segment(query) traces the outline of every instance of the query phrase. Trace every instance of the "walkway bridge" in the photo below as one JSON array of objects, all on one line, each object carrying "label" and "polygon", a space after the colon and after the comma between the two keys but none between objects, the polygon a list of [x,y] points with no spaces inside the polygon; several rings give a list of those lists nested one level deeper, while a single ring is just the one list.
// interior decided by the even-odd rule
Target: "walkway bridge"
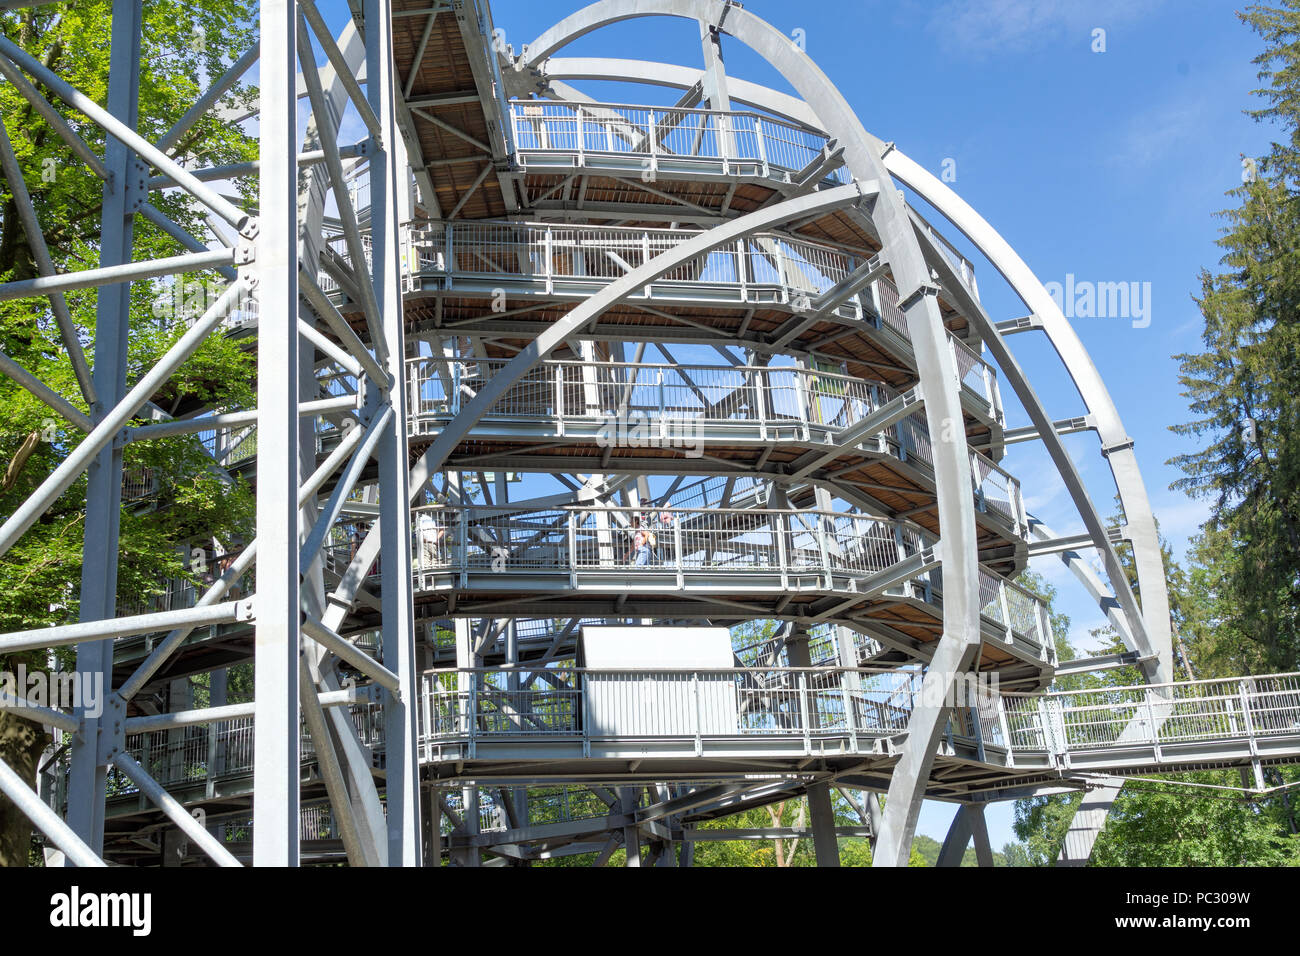
[{"label": "walkway bridge", "polygon": [[[619,801],[602,799],[630,787],[640,792],[639,824],[692,811],[677,827],[736,812],[737,804],[762,805],[816,781],[869,790],[884,789],[901,752],[914,705],[928,691],[921,671],[826,667],[644,671],[595,670],[563,666],[534,669],[451,669],[426,672],[421,679],[419,755],[426,788],[455,808],[466,780],[482,789],[481,819],[472,832],[447,830],[443,838],[484,848],[575,840],[605,828]],[[996,800],[1042,786],[1088,787],[1103,777],[1224,768],[1257,769],[1300,761],[1300,674],[1276,675],[1041,694],[999,694],[972,680],[947,726],[926,794],[939,800]],[[236,843],[248,839],[247,800],[252,784],[252,718],[237,718],[127,734],[131,755],[188,808],[204,808],[211,829]],[[146,833],[157,814],[124,776],[110,780],[109,814],[124,839]],[[364,687],[352,692],[351,718],[381,780],[385,764],[381,712]],[[302,780],[307,796],[321,788],[310,737],[304,727]],[[522,809],[498,793],[526,781],[530,796]],[[48,770],[56,801],[62,798],[66,759]],[[320,823],[322,808],[308,805],[304,835]],[[164,724],[165,717],[130,719],[132,727]],[[650,799],[658,785],[673,789],[663,801]],[[332,843],[320,852],[339,855],[342,848]]]}]

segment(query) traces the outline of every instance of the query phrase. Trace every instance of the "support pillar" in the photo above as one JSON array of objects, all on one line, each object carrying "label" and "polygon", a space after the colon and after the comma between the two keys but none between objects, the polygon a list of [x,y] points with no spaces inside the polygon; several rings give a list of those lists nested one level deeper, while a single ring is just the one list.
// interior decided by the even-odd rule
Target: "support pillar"
[{"label": "support pillar", "polygon": [[[623,828],[624,845],[626,853],[626,867],[641,867],[639,828],[633,823]],[[634,787],[620,788],[620,804],[623,815],[630,816],[635,814],[638,803],[638,788]]]},{"label": "support pillar", "polygon": [[1060,867],[1082,867],[1087,865],[1096,841],[1104,827],[1106,819],[1120,792],[1121,786],[1102,786],[1085,793],[1065,835],[1056,864]]},{"label": "support pillar", "polygon": [[[122,447],[113,441],[98,454],[88,470],[87,509],[84,534],[80,610],[81,622],[115,618],[122,476]],[[95,854],[102,854],[108,756],[122,740],[121,726],[114,727],[112,712],[91,718],[82,712],[82,731],[73,737],[70,755],[67,823]],[[130,312],[130,282],[99,287],[97,296],[93,383],[98,400],[90,415],[98,424],[126,393]],[[127,145],[107,134],[105,164],[113,178],[104,186],[99,265],[105,268],[129,263],[133,258],[133,221],[141,177],[131,175],[137,157]],[[107,109],[130,129],[137,127],[142,15],[141,5],[133,0],[114,0]],[[112,685],[112,640],[82,644],[77,647],[78,680],[99,681],[107,693]]]},{"label": "support pillar", "polygon": [[[370,163],[372,251],[374,292],[380,307],[386,350],[377,350],[389,376],[389,383],[373,383],[371,413],[380,415],[384,403],[393,409],[379,444],[381,566],[386,570],[382,598],[384,665],[396,672],[402,684],[402,696],[383,692],[386,738],[386,783],[389,865],[418,867],[420,858],[419,777],[414,620],[411,591],[411,540],[408,475],[407,420],[401,284],[401,247],[397,212],[407,186],[395,159],[401,140],[395,116],[390,4],[379,0],[365,0],[367,98],[383,130],[383,144],[370,143],[377,149]],[[377,390],[389,387],[382,399]]]},{"label": "support pillar", "polygon": [[297,499],[298,485],[298,249],[296,84],[297,80],[297,0],[261,0],[260,115],[260,188],[255,270],[259,303],[258,372],[257,607],[255,650],[254,865],[295,867],[299,861],[299,772],[300,730],[299,699],[300,597]]},{"label": "support pillar", "polygon": [[[838,841],[836,834],[834,813],[829,783],[814,783],[807,788],[809,815],[818,867],[836,867],[840,865]],[[787,643],[787,654],[791,667],[811,667],[808,633],[799,628],[793,632]],[[815,718],[816,709],[810,707],[810,718]]]},{"label": "support pillar", "polygon": [[937,865],[943,867],[961,867],[967,847],[973,840],[979,867],[993,867],[993,860],[984,813],[984,804],[962,804],[955,815],[940,852]]}]

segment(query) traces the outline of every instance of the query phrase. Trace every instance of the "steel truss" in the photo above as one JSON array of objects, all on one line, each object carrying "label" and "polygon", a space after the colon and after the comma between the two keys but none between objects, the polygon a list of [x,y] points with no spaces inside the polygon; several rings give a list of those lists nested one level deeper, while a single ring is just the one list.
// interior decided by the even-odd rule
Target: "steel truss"
[{"label": "steel truss", "polygon": [[[1024,263],[980,216],[892,145],[870,135],[826,76],[788,37],[729,0],[601,0],[561,21],[516,55],[497,43],[486,1],[350,0],[351,18],[335,36],[313,0],[261,0],[260,37],[157,143],[137,135],[140,0],[114,0],[108,104],[100,107],[12,43],[0,39],[0,71],[105,183],[100,263],[80,273],[56,274],[11,146],[0,127],[0,161],[41,276],[0,286],[0,300],[46,297],[90,415],[2,354],[0,369],[86,436],[0,531],[2,555],[82,473],[89,473],[85,554],[81,622],[0,636],[0,652],[76,645],[78,678],[98,675],[113,689],[102,717],[0,698],[69,736],[65,820],[0,762],[0,787],[75,866],[103,862],[109,774],[124,777],[158,812],[149,834],[179,833],[216,865],[288,865],[340,857],[361,865],[506,865],[589,852],[601,866],[621,847],[634,865],[688,865],[697,841],[812,837],[820,865],[837,865],[836,838],[869,836],[876,866],[906,865],[922,799],[934,796],[961,804],[939,862],[955,866],[972,839],[982,865],[991,862],[983,806],[1050,786],[1095,786],[1095,773],[1205,761],[1247,768],[1293,758],[1291,680],[1213,691],[1172,684],[1166,589],[1148,500],[1118,413],[1076,335]],[[668,622],[782,620],[735,676],[744,719],[777,722],[763,741],[694,727],[658,755],[697,762],[694,774],[630,759],[553,701],[582,702],[601,675],[569,669],[582,623],[656,619]],[[192,606],[124,614],[115,601],[123,442],[217,430],[216,467],[257,470],[257,532]],[[1056,671],[1049,622],[1039,606],[989,568],[1018,572],[1031,554],[1060,554],[1118,630],[1152,688],[1107,718],[1103,744],[1070,736],[1089,707],[1040,698],[959,708],[946,704],[959,680],[995,659],[1013,684],[1038,691]],[[143,421],[149,399],[251,298],[257,313],[257,406],[175,421]],[[218,269],[226,289],[150,372],[126,387],[130,282]],[[703,67],[556,56],[572,41],[612,23],[654,15],[698,23]],[[212,707],[142,713],[140,696],[207,634],[218,653],[255,662],[256,702],[226,704],[223,669],[212,667]],[[257,62],[258,163],[186,170],[171,152],[202,115],[247,120],[223,96]],[[996,464],[1009,443],[1041,439],[1081,515],[1087,534],[1061,538],[1024,510],[1016,480]],[[1060,435],[1097,430],[1120,494],[1145,605],[1138,607],[1105,527]],[[995,323],[981,305],[971,266],[905,202],[899,184],[927,200],[992,261],[1032,311],[1027,321]],[[1005,338],[1025,329],[1045,331],[1080,390],[1087,414],[1057,423],[1048,416]],[[635,406],[662,438],[684,423],[699,425],[700,457],[616,449],[600,437],[602,420]],[[645,573],[637,595],[618,543],[649,506],[671,527],[671,565]],[[802,795],[810,801],[808,825],[746,832],[699,830],[699,822]],[[684,91],[675,107],[651,109],[595,102],[568,82],[630,80]],[[797,97],[728,76],[721,37],[744,43],[781,73]],[[1118,787],[1110,779],[1088,795],[1064,855],[1085,861]],[[206,209],[212,234],[192,237],[148,202],[156,188],[178,189]],[[460,90],[416,93],[426,59],[450,43],[469,59]],[[873,386],[815,364],[853,335],[870,345]],[[63,293],[98,289],[93,363],[83,356]],[[138,214],[172,235],[182,253],[138,261],[132,230]],[[852,224],[873,248],[812,241],[798,229],[833,214]],[[903,706],[875,686],[919,664],[938,687]],[[506,471],[548,472],[569,491],[512,501]],[[101,158],[70,128],[36,84],[107,133]],[[256,175],[256,211],[243,211],[210,184]],[[1006,430],[998,372],[1030,415],[1031,429]],[[717,543],[752,536],[742,566],[716,568]],[[676,361],[677,343],[713,345],[722,365]],[[400,76],[394,24],[412,24],[413,58]],[[192,804],[251,800],[203,825]],[[879,599],[930,610],[903,621],[872,610]],[[854,810],[859,826],[835,827],[831,788]],[[446,116],[457,105],[480,111],[477,132]],[[201,746],[206,778],[188,779],[183,760]],[[531,758],[547,733],[564,738],[545,763]],[[426,134],[445,138],[454,156],[425,155]],[[739,211],[737,193],[757,186],[771,195]],[[842,761],[826,760],[823,740],[843,736]],[[946,327],[945,307],[967,320],[964,338]],[[650,494],[652,474],[673,477],[667,494]],[[770,330],[754,321],[761,306],[781,314]],[[345,113],[364,138],[339,142]],[[705,313],[748,309],[736,326]],[[115,655],[135,670],[113,687]],[[299,100],[311,111],[305,137],[297,135]],[[903,487],[863,470],[884,463]],[[1078,551],[1101,556],[1105,582]],[[686,199],[681,184],[717,188]],[[506,557],[528,566],[498,575]]]}]

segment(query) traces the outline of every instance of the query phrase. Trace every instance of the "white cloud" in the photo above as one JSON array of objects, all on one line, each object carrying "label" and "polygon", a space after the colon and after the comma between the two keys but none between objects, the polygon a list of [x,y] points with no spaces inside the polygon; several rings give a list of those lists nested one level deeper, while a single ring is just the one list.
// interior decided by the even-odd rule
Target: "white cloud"
[{"label": "white cloud", "polygon": [[990,55],[1015,50],[1027,50],[1075,35],[1086,50],[1091,41],[1094,27],[1108,29],[1114,25],[1139,19],[1162,4],[1165,0],[1091,0],[1087,4],[1075,0],[945,0],[931,15],[927,27],[945,47],[979,55]]},{"label": "white cloud", "polygon": [[1209,122],[1205,102],[1198,98],[1180,103],[1167,104],[1157,109],[1147,111],[1133,117],[1119,140],[1119,147],[1112,157],[1113,164],[1133,168],[1149,167],[1165,160],[1179,147],[1187,147],[1200,143]]}]

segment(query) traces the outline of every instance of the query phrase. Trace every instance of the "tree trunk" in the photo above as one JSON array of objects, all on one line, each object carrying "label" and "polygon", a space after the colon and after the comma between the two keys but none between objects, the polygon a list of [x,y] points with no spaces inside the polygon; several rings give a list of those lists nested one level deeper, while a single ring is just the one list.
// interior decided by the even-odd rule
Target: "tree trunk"
[{"label": "tree trunk", "polygon": [[[49,735],[38,725],[9,713],[0,712],[0,757],[35,790],[39,757],[50,741]],[[28,865],[33,825],[6,796],[0,795],[0,867],[24,867]]]}]

